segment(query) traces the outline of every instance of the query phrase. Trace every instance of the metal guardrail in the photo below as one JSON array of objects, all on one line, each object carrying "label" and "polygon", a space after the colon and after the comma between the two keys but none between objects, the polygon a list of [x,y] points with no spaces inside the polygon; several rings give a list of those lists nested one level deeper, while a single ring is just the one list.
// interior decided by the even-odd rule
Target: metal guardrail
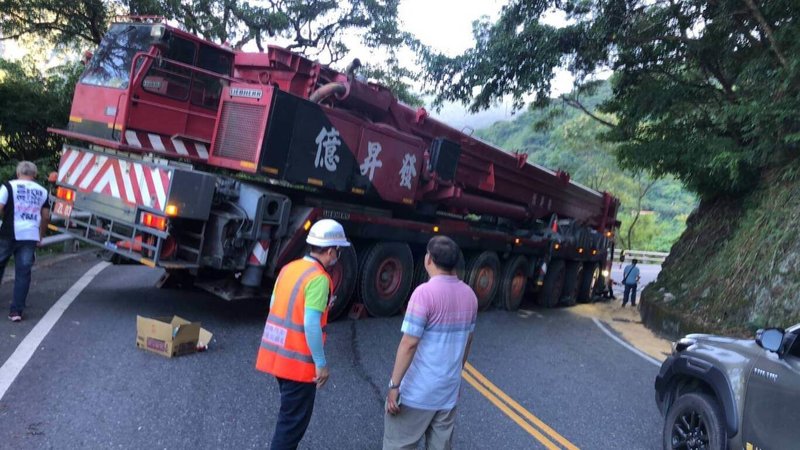
[{"label": "metal guardrail", "polygon": [[668,252],[641,251],[639,250],[627,250],[615,249],[614,256],[614,262],[620,262],[620,255],[624,250],[625,262],[629,262],[633,259],[637,259],[644,264],[663,264],[664,261],[669,254]]}]

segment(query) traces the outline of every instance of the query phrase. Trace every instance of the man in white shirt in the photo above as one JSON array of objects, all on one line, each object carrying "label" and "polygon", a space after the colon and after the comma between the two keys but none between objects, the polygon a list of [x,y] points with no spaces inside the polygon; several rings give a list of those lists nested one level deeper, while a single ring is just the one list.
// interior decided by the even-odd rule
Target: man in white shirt
[{"label": "man in white shirt", "polygon": [[0,187],[0,216],[3,220],[0,226],[0,281],[8,261],[13,255],[15,260],[15,275],[13,296],[8,317],[12,322],[21,322],[31,279],[31,272],[35,257],[35,250],[45,233],[50,216],[47,190],[34,181],[37,174],[37,168],[31,161],[21,161],[16,168],[17,179],[5,182]]}]

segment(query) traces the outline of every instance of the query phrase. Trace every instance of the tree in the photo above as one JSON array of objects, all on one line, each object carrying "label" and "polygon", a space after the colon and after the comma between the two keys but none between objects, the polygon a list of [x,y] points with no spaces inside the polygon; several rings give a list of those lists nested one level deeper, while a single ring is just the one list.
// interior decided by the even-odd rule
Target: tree
[{"label": "tree", "polygon": [[[543,163],[549,167],[558,168],[569,172],[573,178],[595,190],[613,192],[618,195],[625,195],[616,192],[613,188],[619,188],[628,191],[627,186],[621,186],[617,176],[628,176],[618,166],[615,159],[616,145],[598,139],[598,135],[604,129],[586,116],[576,116],[560,125],[552,132],[550,140],[547,146],[547,151],[551,156]],[[610,116],[606,120],[614,120]]]},{"label": "tree", "polygon": [[4,40],[9,39],[18,39],[25,36],[33,35],[55,44],[72,44],[79,40],[99,43],[107,27],[107,23],[116,11],[121,10],[122,5],[115,1],[109,2],[101,0],[76,0],[72,1],[54,0],[0,0],[0,34]]},{"label": "tree", "polygon": [[634,241],[632,239],[634,230],[643,212],[642,207],[644,198],[655,183],[657,181],[645,176],[640,172],[634,175],[635,184],[637,189],[634,194],[635,200],[635,206],[632,208],[628,207],[633,216],[630,222],[627,226],[625,232],[626,239],[623,239],[623,247],[631,249]]},{"label": "tree", "polygon": [[[606,126],[588,116],[566,106],[561,106],[547,111],[531,110],[521,113],[512,121],[495,123],[491,127],[476,131],[479,137],[506,149],[527,152],[531,162],[570,173],[571,179],[596,190],[609,192],[621,200],[621,208],[617,216],[622,222],[622,227],[618,235],[618,241],[623,247],[641,250],[668,251],[685,228],[687,214],[693,210],[697,201],[695,196],[683,189],[680,183],[670,176],[655,180],[645,174],[621,169],[615,157],[619,145],[598,138]],[[594,112],[594,108],[612,94],[601,85],[597,93],[583,98],[582,102]],[[616,120],[611,116],[595,112],[598,117],[609,122]],[[545,129],[538,125],[543,121],[550,122]],[[552,114],[557,109],[561,109],[562,114]]]},{"label": "tree", "polygon": [[252,40],[262,50],[266,38],[280,37],[291,41],[287,48],[330,63],[340,61],[349,50],[342,39],[344,31],[358,32],[368,47],[398,46],[408,38],[398,29],[397,18],[398,0],[273,0],[258,2],[231,0],[88,0],[65,1],[45,0],[0,0],[0,33],[4,39],[15,39],[23,36],[34,35],[54,44],[74,44],[78,42],[99,43],[109,23],[115,16],[124,14],[161,16],[177,22],[188,31],[220,43],[228,42],[235,47],[241,47]]},{"label": "tree", "polygon": [[78,64],[68,64],[52,68],[45,73],[41,73],[31,64],[24,62],[12,62],[0,59],[0,99],[3,105],[0,109],[0,164],[15,160],[36,160],[53,157],[64,141],[46,132],[48,127],[57,126],[66,127],[74,86],[83,67]]},{"label": "tree", "polygon": [[[567,67],[580,83],[575,95],[562,96],[561,101],[587,112],[581,96],[596,87],[592,77],[601,69],[613,69],[613,97],[601,105],[600,110],[618,119],[611,125],[592,113],[594,119],[608,127],[605,138],[619,144],[618,156],[623,167],[647,171],[657,177],[672,173],[693,190],[709,198],[721,194],[739,194],[750,189],[761,171],[797,157],[800,129],[796,115],[800,102],[800,34],[797,3],[793,0],[713,0],[625,0],[512,0],[503,10],[496,24],[483,20],[475,23],[476,46],[459,56],[449,57],[420,48],[421,59],[429,85],[440,101],[457,100],[470,104],[473,110],[484,108],[504,96],[511,96],[520,108],[527,94],[533,93],[535,106],[547,106],[553,102],[549,97],[554,68]],[[541,23],[542,15],[551,8],[565,12],[569,24],[560,28]]]}]

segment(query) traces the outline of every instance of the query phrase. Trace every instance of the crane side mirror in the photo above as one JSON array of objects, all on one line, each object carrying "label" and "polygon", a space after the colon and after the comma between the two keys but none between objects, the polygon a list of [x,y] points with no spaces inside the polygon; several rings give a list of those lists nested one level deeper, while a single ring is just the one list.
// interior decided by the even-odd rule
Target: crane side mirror
[{"label": "crane side mirror", "polygon": [[761,329],[757,331],[755,340],[758,345],[767,350],[768,350],[778,354],[781,349],[785,332],[781,329],[775,328],[771,328],[767,329]]}]

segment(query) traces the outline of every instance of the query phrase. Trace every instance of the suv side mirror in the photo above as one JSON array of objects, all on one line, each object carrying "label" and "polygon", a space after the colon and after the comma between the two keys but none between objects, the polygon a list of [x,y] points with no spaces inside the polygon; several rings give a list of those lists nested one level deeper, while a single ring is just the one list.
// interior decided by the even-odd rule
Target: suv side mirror
[{"label": "suv side mirror", "polygon": [[761,329],[757,331],[755,340],[758,345],[765,349],[779,354],[783,341],[784,335],[784,330],[776,328],[770,328],[768,329]]}]

